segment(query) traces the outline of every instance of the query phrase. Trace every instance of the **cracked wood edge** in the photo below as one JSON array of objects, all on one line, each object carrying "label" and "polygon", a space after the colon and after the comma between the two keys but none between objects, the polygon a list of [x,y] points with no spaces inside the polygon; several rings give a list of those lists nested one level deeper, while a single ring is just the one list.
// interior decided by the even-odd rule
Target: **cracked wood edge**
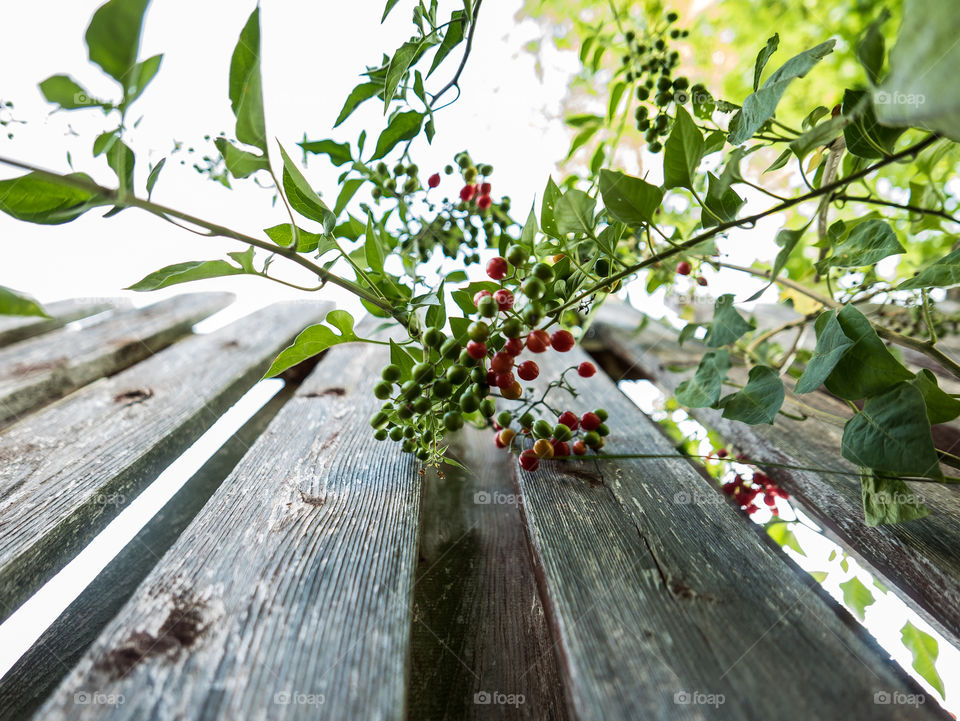
[{"label": "cracked wood edge", "polygon": [[59,328],[70,322],[89,317],[108,310],[124,307],[127,303],[121,299],[86,299],[82,298],[54,302],[43,306],[49,318],[29,316],[0,316],[0,346],[9,345]]}]

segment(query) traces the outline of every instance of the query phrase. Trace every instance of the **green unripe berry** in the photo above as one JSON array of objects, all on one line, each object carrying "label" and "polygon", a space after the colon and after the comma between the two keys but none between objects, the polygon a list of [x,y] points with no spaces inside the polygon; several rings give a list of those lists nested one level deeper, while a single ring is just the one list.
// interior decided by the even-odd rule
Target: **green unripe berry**
[{"label": "green unripe berry", "polygon": [[522,282],[523,294],[532,300],[543,297],[543,294],[547,292],[547,287],[540,278],[531,277]]},{"label": "green unripe berry", "polygon": [[472,367],[477,365],[478,361],[469,355],[468,351],[465,349],[461,351],[461,352],[456,362],[461,366]]},{"label": "green unripe berry", "polygon": [[560,441],[568,441],[572,436],[572,432],[569,427],[564,424],[558,423],[553,428],[553,437]]},{"label": "green unripe berry", "polygon": [[393,171],[394,175],[399,175],[397,176],[404,174],[405,169],[403,164],[398,164],[394,166]]},{"label": "green unripe berry", "polygon": [[461,351],[461,346],[455,339],[451,338],[444,341],[440,348],[440,353],[442,357],[449,360],[453,360],[457,358]]},{"label": "green unripe berry", "polygon": [[465,154],[459,154],[455,159],[457,163],[460,168],[466,168],[470,165],[470,161],[469,157]]},{"label": "green unripe berry", "polygon": [[374,436],[375,440],[380,441],[386,440],[388,436],[388,432],[386,428],[381,428],[375,431]]},{"label": "green unripe berry", "polygon": [[523,320],[527,325],[532,327],[538,325],[542,318],[542,312],[539,306],[534,304],[532,304],[525,309],[523,315]]},{"label": "green unripe berry", "polygon": [[453,390],[452,385],[448,380],[442,378],[435,381],[432,387],[433,395],[438,398],[445,398],[449,397]]},{"label": "green unripe berry", "polygon": [[415,443],[410,439],[408,439],[403,442],[402,446],[402,450],[407,453],[413,453],[416,448]]},{"label": "green unripe berry", "polygon": [[417,363],[412,370],[412,379],[418,383],[426,383],[433,379],[434,373],[433,366],[427,363]]},{"label": "green unripe berry", "polygon": [[414,380],[409,380],[402,385],[401,390],[403,397],[409,400],[419,395],[420,389],[420,384]]},{"label": "green unripe berry", "polygon": [[475,395],[478,399],[482,399],[486,395],[488,391],[488,387],[485,383],[481,382],[475,382],[469,387],[468,392],[473,395]]},{"label": "green unripe berry", "polygon": [[601,425],[595,430],[601,437],[609,435],[610,429],[605,423],[601,423]]},{"label": "green unripe berry", "polygon": [[374,387],[374,394],[376,398],[383,400],[389,399],[393,391],[393,384],[387,381],[379,381]]},{"label": "green unripe berry", "polygon": [[377,174],[382,175],[386,175],[388,171],[388,166],[382,161],[377,164],[376,169]]},{"label": "green unripe berry", "polygon": [[490,176],[493,172],[493,166],[489,164],[484,164],[479,167],[479,171],[481,175],[486,176]]},{"label": "green unripe berry", "polygon": [[371,194],[374,200],[380,200],[382,197],[382,191],[379,187],[375,187],[371,192]]},{"label": "green unripe berry", "polygon": [[481,342],[486,340],[489,335],[489,327],[485,322],[479,321],[475,321],[468,326],[468,334],[472,341]]},{"label": "green unripe berry", "polygon": [[496,411],[496,405],[493,399],[488,397],[483,400],[480,405],[480,410],[483,415],[488,418],[492,417]]},{"label": "green unripe berry", "polygon": [[446,429],[451,431],[455,431],[462,428],[464,422],[461,413],[454,411],[449,411],[443,415],[443,424]]},{"label": "green unripe berry", "polygon": [[536,438],[550,438],[553,432],[553,428],[550,423],[542,419],[539,419],[533,425],[533,433]]},{"label": "green unripe berry", "polygon": [[409,420],[413,415],[413,410],[411,406],[407,405],[403,405],[397,408],[397,416],[402,420]]},{"label": "green unripe berry", "polygon": [[504,256],[510,265],[517,267],[523,265],[529,256],[528,251],[522,245],[515,244],[508,247],[505,256]]},{"label": "green unripe berry", "polygon": [[535,420],[534,416],[529,412],[525,412],[518,420],[522,428],[530,428],[533,424]]},{"label": "green unripe berry", "polygon": [[554,270],[549,264],[542,262],[538,262],[533,267],[531,271],[533,277],[535,277],[545,282],[553,281],[554,275]]},{"label": "green unripe berry", "polygon": [[418,166],[414,164],[407,165],[406,171],[409,176],[416,176],[418,173]]},{"label": "green unripe berry", "polygon": [[447,380],[452,384],[456,386],[460,385],[465,382],[468,376],[468,369],[462,365],[454,365],[447,370],[446,375]]},{"label": "green unripe berry", "polygon": [[370,424],[374,429],[380,428],[384,426],[388,423],[388,418],[387,414],[382,411],[379,411],[373,415],[370,420]]},{"label": "green unripe berry", "polygon": [[430,410],[432,404],[429,398],[424,396],[420,396],[413,401],[412,405],[414,411],[418,414],[423,414]]},{"label": "green unripe berry", "polygon": [[659,141],[655,141],[650,143],[648,147],[649,151],[653,153],[657,153],[661,151],[663,147]]},{"label": "green unripe berry", "polygon": [[509,338],[516,338],[521,336],[524,331],[523,322],[515,317],[511,317],[506,320],[502,326],[502,330],[505,336]]},{"label": "green unripe berry", "polygon": [[479,300],[477,307],[481,316],[489,318],[495,317],[499,310],[498,302],[491,296],[485,296]]},{"label": "green unripe berry", "polygon": [[402,376],[402,370],[398,365],[390,364],[385,367],[382,371],[382,378],[387,381],[394,382],[398,381]]},{"label": "green unripe berry", "polygon": [[608,412],[602,408],[598,408],[593,411],[601,420],[605,422],[609,416]]},{"label": "green unripe berry", "polygon": [[447,175],[451,175],[454,171],[453,166],[448,164],[444,166],[444,173]]},{"label": "green unripe berry", "polygon": [[412,178],[408,178],[404,185],[404,191],[408,193],[412,193],[417,189],[418,185],[416,179]]},{"label": "green unripe berry", "polygon": [[610,267],[608,259],[604,258],[598,258],[594,264],[594,271],[598,276],[602,278],[609,275]]},{"label": "green unripe berry", "polygon": [[637,96],[638,100],[642,101],[646,101],[649,97],[650,93],[649,89],[643,86],[639,86],[637,90]]},{"label": "green unripe berry", "polygon": [[416,430],[412,425],[408,425],[403,428],[403,437],[411,439],[416,436]]},{"label": "green unripe berry", "polygon": [[501,427],[506,428],[510,426],[512,419],[510,412],[506,411],[501,411],[496,417],[496,421]]},{"label": "green unripe berry", "polygon": [[436,328],[429,328],[424,333],[422,341],[423,340],[424,345],[431,348],[440,348],[446,339],[445,334],[440,330]]},{"label": "green unripe berry", "polygon": [[583,439],[584,443],[589,447],[594,448],[598,446],[601,442],[600,435],[595,431],[589,431],[583,435]]},{"label": "green unripe berry", "polygon": [[384,184],[386,188],[392,192],[396,190],[397,184],[394,179],[390,178]]},{"label": "green unripe berry", "polygon": [[465,169],[463,174],[464,180],[468,183],[472,183],[476,180],[477,176],[477,168],[470,166]]},{"label": "green unripe berry", "polygon": [[480,398],[469,391],[467,391],[460,396],[459,401],[460,407],[464,413],[471,413],[477,410],[480,404]]},{"label": "green unripe berry", "polygon": [[478,384],[484,382],[486,378],[486,373],[481,367],[477,367],[472,369],[469,375],[471,382]]},{"label": "green unripe berry", "polygon": [[403,436],[404,428],[400,426],[395,426],[389,430],[389,435],[390,439],[394,441],[398,441],[402,440]]}]

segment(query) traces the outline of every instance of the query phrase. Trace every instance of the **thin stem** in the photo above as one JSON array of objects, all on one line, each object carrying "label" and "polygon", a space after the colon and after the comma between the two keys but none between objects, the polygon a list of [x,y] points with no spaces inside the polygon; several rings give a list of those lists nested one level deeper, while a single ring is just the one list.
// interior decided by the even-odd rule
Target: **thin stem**
[{"label": "thin stem", "polygon": [[944,211],[940,210],[925,208],[908,204],[903,204],[869,196],[857,196],[841,194],[833,198],[834,202],[845,201],[859,202],[870,204],[883,206],[905,210],[909,212],[920,214],[936,216],[955,223],[960,223],[960,219]]},{"label": "thin stem", "polygon": [[922,303],[922,307],[924,319],[927,326],[930,337],[929,344],[934,346],[937,342],[937,336],[931,314],[929,298],[927,289],[921,290]]}]

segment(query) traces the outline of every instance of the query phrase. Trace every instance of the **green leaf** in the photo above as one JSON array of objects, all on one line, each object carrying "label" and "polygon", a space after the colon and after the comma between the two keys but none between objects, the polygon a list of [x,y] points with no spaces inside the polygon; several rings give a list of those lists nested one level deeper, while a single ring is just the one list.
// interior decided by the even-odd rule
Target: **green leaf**
[{"label": "green leaf", "polygon": [[143,92],[158,72],[163,58],[163,54],[158,54],[136,64],[132,69],[127,78],[124,96],[124,105],[128,106],[134,102]]},{"label": "green leaf", "polygon": [[930,370],[922,369],[916,375],[913,381],[909,381],[923,394],[928,419],[931,424],[946,423],[960,416],[960,400],[954,398],[940,389],[936,378]]},{"label": "green leaf", "polygon": [[913,668],[932,686],[940,693],[941,697],[945,696],[944,684],[936,668],[936,663],[939,652],[937,640],[908,621],[901,630],[901,638],[903,643],[911,652],[913,656]]},{"label": "green leaf", "polygon": [[464,11],[460,10],[455,10],[452,14],[448,27],[441,43],[434,55],[433,61],[427,75],[428,78],[432,73],[443,61],[452,50],[463,40],[466,24]]},{"label": "green leaf", "polygon": [[845,424],[841,448],[842,455],[855,464],[894,474],[913,475],[934,478],[942,478],[937,454],[934,448],[923,395],[913,384],[902,382],[882,394],[867,398],[862,410]]},{"label": "green leaf", "polygon": [[133,186],[135,159],[134,153],[126,144],[118,140],[110,146],[106,153],[107,160],[109,165],[116,175],[119,183],[119,189],[121,193],[129,193],[133,191]]},{"label": "green leaf", "polygon": [[48,102],[57,104],[64,109],[73,109],[95,107],[109,107],[109,103],[92,98],[88,92],[67,75],[54,75],[41,82],[39,86],[42,93]]},{"label": "green leaf", "polygon": [[660,188],[649,183],[640,178],[629,176],[619,172],[605,169],[600,171],[599,188],[607,212],[613,219],[631,226],[638,226],[644,224],[654,224],[654,214],[662,202],[663,192]]},{"label": "green leaf", "polygon": [[85,35],[90,60],[101,67],[105,72],[126,87],[126,76],[136,63],[144,14],[149,0],[109,0],[94,13]]},{"label": "green leaf", "polygon": [[162,158],[150,171],[146,183],[147,196],[149,200],[161,172],[166,162],[166,158]]},{"label": "green leaf", "polygon": [[549,177],[544,192],[541,208],[540,227],[543,232],[557,239],[560,235],[555,215],[556,206],[561,196],[561,192],[550,176]]},{"label": "green leaf", "polygon": [[383,13],[381,20],[381,23],[385,21],[390,12],[396,4],[397,4],[398,0],[387,0]]},{"label": "green leaf", "polygon": [[879,83],[885,56],[885,39],[879,27],[890,17],[889,9],[883,8],[878,18],[870,24],[857,41],[855,50],[857,59],[864,68],[871,84],[875,85]]},{"label": "green leaf", "polygon": [[385,157],[399,142],[410,140],[419,133],[425,115],[414,111],[407,111],[395,115],[390,121],[387,127],[381,133],[378,139],[374,154],[371,160],[375,160]]},{"label": "green leaf", "polygon": [[664,173],[664,189],[679,187],[693,189],[695,172],[703,156],[704,150],[704,142],[702,134],[691,117],[682,106],[678,106],[676,120],[664,147],[663,169]]},{"label": "green leaf", "polygon": [[704,206],[701,213],[701,225],[706,228],[735,219],[746,200],[738,195],[729,185],[723,182],[712,173],[708,173],[708,192],[704,200]]},{"label": "green leaf", "polygon": [[[299,242],[297,252],[302,253],[316,251],[318,256],[337,248],[334,240],[326,236],[310,232],[298,227]],[[293,243],[293,231],[290,223],[283,223],[264,230],[265,234],[274,242],[284,247],[290,247]]]},{"label": "green leaf", "polygon": [[356,178],[345,181],[337,198],[333,212],[338,218],[357,191],[363,184],[365,180],[361,178]]},{"label": "green leaf", "polygon": [[422,40],[404,42],[391,59],[388,65],[384,83],[383,95],[384,99],[384,109],[386,113],[390,103],[394,97],[399,84],[407,74],[411,66],[421,54]]},{"label": "green leaf", "polygon": [[708,347],[718,347],[734,342],[747,332],[753,329],[752,325],[745,320],[734,308],[734,296],[730,294],[723,294],[715,301],[714,310],[714,316],[704,341]]},{"label": "green leaf", "polygon": [[879,394],[901,382],[912,379],[913,374],[897,361],[880,339],[869,320],[853,305],[847,305],[838,313],[837,318],[844,333],[855,344],[843,354],[824,384],[831,393],[845,400],[856,400]]},{"label": "green leaf", "polygon": [[817,272],[824,273],[828,267],[839,267],[843,268],[871,266],[884,258],[905,252],[892,227],[885,220],[872,219],[856,225],[845,240],[834,248],[832,256],[816,264]]},{"label": "green leaf", "polygon": [[753,82],[753,90],[757,92],[762,73],[767,63],[778,48],[779,44],[779,36],[776,32],[772,37],[768,39],[766,45],[758,54],[755,63]]},{"label": "green leaf", "polygon": [[766,527],[768,535],[780,546],[790,548],[800,555],[806,555],[799,543],[793,531],[787,523],[782,521],[777,521]]},{"label": "green leaf", "polygon": [[805,76],[821,59],[832,51],[836,41],[831,39],[799,54],[791,58],[769,77],[762,87],[746,98],[741,109],[734,115],[729,124],[728,142],[734,145],[739,145],[751,138],[764,123],[772,117],[783,94],[794,79]]},{"label": "green leaf", "polygon": [[572,189],[564,193],[557,202],[554,214],[558,231],[562,234],[573,233],[580,233],[591,234],[595,225],[595,220],[594,216],[596,200],[583,191]]},{"label": "green leaf", "polygon": [[[283,350],[265,374],[265,378],[273,377],[309,358],[313,357],[337,344],[367,340],[358,337],[353,329],[354,320],[350,314],[341,310],[332,310],[327,315],[325,321],[328,325],[320,324],[311,325],[299,334],[291,346]],[[340,334],[334,332],[329,326],[336,328]]]},{"label": "green leaf", "polygon": [[340,166],[353,160],[349,143],[338,143],[329,139],[316,141],[305,141],[297,144],[306,152],[317,154],[327,154],[334,166]]},{"label": "green leaf", "polygon": [[819,388],[830,374],[841,359],[854,344],[844,333],[838,320],[836,310],[829,310],[821,314],[817,319],[815,326],[817,337],[817,342],[814,353],[802,375],[796,385],[795,392],[799,394],[812,392]]},{"label": "green leaf", "polygon": [[446,309],[444,299],[444,286],[445,282],[442,281],[436,292],[439,302],[428,307],[425,317],[425,322],[428,327],[442,329],[446,322]]},{"label": "green leaf", "polygon": [[840,589],[843,591],[843,600],[845,605],[854,610],[859,619],[863,621],[865,617],[865,611],[866,607],[872,605],[875,601],[873,594],[857,577],[853,577],[847,581],[839,584]]},{"label": "green leaf", "polygon": [[866,525],[871,526],[900,523],[928,516],[930,511],[903,481],[878,473],[867,468],[860,468],[861,491]]},{"label": "green leaf", "polygon": [[236,137],[241,142],[259,148],[266,154],[267,150],[267,141],[263,107],[262,84],[260,65],[260,28],[258,7],[251,14],[239,37],[231,59],[229,83],[229,95],[233,112],[237,120],[236,127]]},{"label": "green leaf", "polygon": [[851,122],[844,127],[844,136],[848,151],[859,158],[877,159],[892,153],[897,139],[906,131],[904,127],[892,128],[880,124],[869,101],[867,92],[847,89],[844,93],[842,111],[845,116],[851,116]]},{"label": "green leaf", "polygon": [[49,317],[38,302],[27,296],[4,286],[0,286],[0,316],[30,316]]},{"label": "green leaf", "polygon": [[898,286],[896,290],[912,290],[937,287],[942,288],[949,288],[960,284],[960,249],[953,251],[922,270],[915,276],[903,282]]},{"label": "green leaf", "polygon": [[753,425],[765,423],[772,424],[784,400],[785,394],[783,384],[776,370],[770,367],[758,365],[750,369],[747,384],[739,391],[726,397],[719,402],[719,406],[723,408],[723,417]]},{"label": "green leaf", "polygon": [[685,406],[692,408],[713,406],[718,400],[722,389],[722,383],[730,367],[729,352],[724,348],[704,354],[693,377],[680,383],[677,387],[675,395],[678,402]]},{"label": "green leaf", "polygon": [[383,90],[382,83],[371,82],[360,84],[353,89],[349,95],[335,122],[334,127],[338,126],[347,119],[357,107],[365,101],[375,96]]},{"label": "green leaf", "polygon": [[383,253],[380,244],[379,238],[373,226],[372,218],[368,217],[364,247],[364,253],[367,265],[371,269],[380,272],[383,270]]},{"label": "green leaf", "polygon": [[[23,176],[0,181],[0,210],[19,220],[40,224],[62,224],[73,220],[95,206],[105,203],[91,192],[55,181],[36,173],[30,173]],[[78,178],[93,183],[92,179],[84,174],[72,174],[66,177]]]},{"label": "green leaf", "polygon": [[240,179],[245,178],[260,170],[269,170],[270,166],[266,155],[259,155],[237,148],[225,138],[219,137],[213,141],[224,159],[228,172],[234,177]]},{"label": "green leaf", "polygon": [[402,372],[401,381],[410,378],[412,374],[412,368],[416,365],[416,361],[400,346],[390,339],[390,362],[400,367]]},{"label": "green leaf", "polygon": [[284,166],[283,177],[283,187],[292,208],[305,217],[323,224],[325,233],[330,233],[335,226],[336,218],[333,214],[312,188],[297,166],[292,160],[281,145],[280,150]]},{"label": "green leaf", "polygon": [[895,126],[922,127],[940,132],[954,140],[960,140],[960,86],[956,81],[956,73],[960,63],[960,46],[957,42],[957,29],[960,25],[960,4],[941,0],[907,0],[904,4],[902,20],[895,45],[890,52],[890,73],[872,95],[878,121],[886,125]]},{"label": "green leaf", "polygon": [[245,273],[255,274],[256,272],[253,264],[255,249],[252,245],[245,251],[228,252],[227,255],[235,261]]},{"label": "green leaf", "polygon": [[788,262],[790,257],[803,235],[809,225],[809,221],[808,224],[799,229],[793,230],[786,228],[781,229],[775,238],[775,243],[780,247],[773,266],[770,277],[770,282],[751,296],[747,301],[752,301],[758,299],[774,282]]},{"label": "green leaf", "polygon": [[146,292],[155,290],[177,284],[218,277],[242,274],[247,272],[243,268],[234,266],[225,260],[215,260],[213,261],[200,261],[186,262],[168,266],[151,273],[138,282],[130,286],[126,290]]}]

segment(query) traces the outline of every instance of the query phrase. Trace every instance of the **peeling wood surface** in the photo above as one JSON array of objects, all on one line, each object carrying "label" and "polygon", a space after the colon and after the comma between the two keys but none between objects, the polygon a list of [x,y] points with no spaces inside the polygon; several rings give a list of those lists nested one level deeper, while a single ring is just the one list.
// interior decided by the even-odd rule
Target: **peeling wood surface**
[{"label": "peeling wood surface", "polygon": [[[685,458],[669,459],[646,459],[544,463],[535,474],[516,472],[533,554],[540,568],[541,592],[560,644],[569,693],[579,720],[660,719],[754,719],[789,718],[808,719],[947,719],[931,698],[921,707],[874,704],[877,691],[923,693],[868,636],[858,624],[725,499],[714,482],[703,477]],[[600,373],[591,379],[574,378],[581,398],[555,402],[581,412],[601,405],[610,412],[612,430],[606,449],[612,453],[674,453],[672,442]],[[578,351],[538,356],[542,378],[549,378],[585,357]]]},{"label": "peeling wood surface", "polygon": [[0,346],[12,344],[34,336],[42,334],[61,327],[70,322],[85,318],[110,309],[125,306],[126,302],[120,299],[71,299],[50,303],[44,307],[50,318],[30,316],[0,316]]},{"label": "peeling wood surface", "polygon": [[[383,347],[350,345],[332,349],[285,407],[47,703],[38,711],[37,719],[231,719],[404,719],[414,575],[418,543],[421,484],[415,463],[392,444],[373,441],[367,418],[379,405],[370,392],[369,379],[387,360]],[[104,700],[123,698],[123,704],[95,706],[76,703],[76,693],[103,694]]]},{"label": "peeling wood surface", "polygon": [[6,618],[89,541],[168,465],[259,379],[278,352],[291,341],[303,327],[322,318],[327,307],[322,304],[283,304],[272,306],[209,335],[194,336],[117,375],[94,384],[0,433],[0,618]]},{"label": "peeling wood surface", "polygon": [[[955,645],[960,644],[960,488],[927,483],[909,484],[931,509],[929,517],[894,526],[866,527],[858,478],[771,467],[765,471],[787,490],[811,517],[832,534],[852,555],[874,571],[885,584],[913,601],[910,605]],[[812,417],[802,422],[779,415],[775,424],[752,426],[723,419],[720,412],[710,409],[690,409],[690,413],[703,424],[714,429],[749,458],[777,463],[851,472],[857,469],[840,455],[842,427]],[[626,328],[635,328],[641,316],[623,306],[605,311],[594,328],[602,348],[646,376],[669,394],[686,375],[670,372],[666,367],[682,356],[695,364],[700,349],[694,344],[684,344],[684,350],[677,349],[675,333],[652,323],[637,336]],[[807,394],[804,401],[824,410],[847,417],[850,411],[839,401],[822,393]],[[791,408],[788,402],[784,407],[795,413],[803,409]]]},{"label": "peeling wood surface", "polygon": [[423,523],[416,587],[408,719],[438,721],[505,719],[565,720],[570,719],[554,645],[539,596],[513,482],[511,457],[494,447],[491,433],[467,427],[453,442],[450,454],[470,469],[469,473],[451,466],[444,466],[445,480],[430,472],[424,482]]},{"label": "peeling wood surface", "polygon": [[26,412],[65,395],[98,378],[113,374],[160,350],[186,334],[195,323],[225,307],[232,301],[232,295],[224,293],[201,293],[176,296],[144,308],[118,311],[101,321],[81,330],[64,328],[0,350],[0,426],[20,419]]}]

